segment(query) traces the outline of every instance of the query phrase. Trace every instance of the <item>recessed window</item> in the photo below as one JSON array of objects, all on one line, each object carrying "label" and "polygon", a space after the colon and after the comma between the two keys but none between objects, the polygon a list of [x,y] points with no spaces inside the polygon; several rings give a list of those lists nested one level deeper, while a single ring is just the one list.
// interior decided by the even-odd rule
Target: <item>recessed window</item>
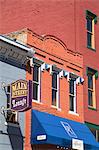
[{"label": "recessed window", "polygon": [[75,112],[76,114],[76,83],[75,79],[71,78],[69,82],[69,110]]},{"label": "recessed window", "polygon": [[87,122],[86,123],[87,125],[94,136],[97,142],[99,142],[99,126],[98,125]]},{"label": "recessed window", "polygon": [[95,49],[95,24],[97,21],[97,16],[89,11],[87,9],[86,13],[87,25],[87,47],[93,49]]},{"label": "recessed window", "polygon": [[88,105],[93,107],[93,96],[94,92],[93,83],[93,78],[94,78],[93,74],[89,73],[88,76]]},{"label": "recessed window", "polygon": [[33,100],[40,102],[40,66],[35,64],[33,68]]},{"label": "recessed window", "polygon": [[96,70],[89,68],[87,68],[88,84],[88,106],[94,108],[96,108],[96,90],[95,89],[97,76],[98,72]]},{"label": "recessed window", "polygon": [[93,129],[95,128],[90,128],[91,131],[95,138],[98,143],[99,141],[99,130]]},{"label": "recessed window", "polygon": [[93,21],[94,21],[91,17],[87,19],[87,45],[90,47],[95,48],[94,43],[93,45],[94,40],[93,37],[94,35],[93,31],[94,29],[93,25],[94,27]]},{"label": "recessed window", "polygon": [[54,72],[52,75],[52,105],[56,107],[59,107],[59,77],[57,72]]}]

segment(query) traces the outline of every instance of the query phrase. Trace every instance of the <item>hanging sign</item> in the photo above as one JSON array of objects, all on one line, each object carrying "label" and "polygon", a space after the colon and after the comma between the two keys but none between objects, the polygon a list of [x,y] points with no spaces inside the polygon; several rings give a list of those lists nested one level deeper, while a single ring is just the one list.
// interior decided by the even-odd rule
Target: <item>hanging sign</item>
[{"label": "hanging sign", "polygon": [[32,100],[32,81],[21,80],[17,80],[17,81],[12,83],[11,86],[11,109],[17,111],[24,111],[30,108],[31,108]]}]

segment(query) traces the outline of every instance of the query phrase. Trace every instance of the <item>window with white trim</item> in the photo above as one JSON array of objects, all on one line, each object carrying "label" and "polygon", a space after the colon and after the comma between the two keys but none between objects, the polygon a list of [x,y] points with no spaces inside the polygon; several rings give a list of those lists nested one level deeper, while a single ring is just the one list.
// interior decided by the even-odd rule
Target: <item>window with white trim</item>
[{"label": "window with white trim", "polygon": [[95,25],[97,22],[97,16],[91,12],[87,10],[86,12],[87,26],[87,47],[93,49],[95,49]]},{"label": "window with white trim", "polygon": [[59,76],[58,72],[56,72],[54,71],[52,75],[52,106],[54,106],[58,108],[59,108]]},{"label": "window with white trim", "polygon": [[10,89],[10,85],[8,85],[6,90],[7,100],[7,107],[6,120],[8,122],[18,124],[18,112],[14,111],[10,109],[10,93],[11,95]]},{"label": "window with white trim", "polygon": [[93,96],[95,91],[94,88],[93,84],[95,84],[93,82],[95,77],[94,77],[92,73],[88,73],[88,105],[93,107]]},{"label": "window with white trim", "polygon": [[75,78],[71,78],[69,82],[69,110],[76,113],[76,82]]},{"label": "window with white trim", "polygon": [[88,106],[89,108],[93,108],[96,109],[96,81],[98,77],[98,71],[91,68],[87,67],[87,71],[88,81]]},{"label": "window with white trim", "polygon": [[40,71],[41,73],[40,69],[40,65],[38,64],[34,64],[33,71],[33,100],[40,102],[40,73],[41,75]]}]

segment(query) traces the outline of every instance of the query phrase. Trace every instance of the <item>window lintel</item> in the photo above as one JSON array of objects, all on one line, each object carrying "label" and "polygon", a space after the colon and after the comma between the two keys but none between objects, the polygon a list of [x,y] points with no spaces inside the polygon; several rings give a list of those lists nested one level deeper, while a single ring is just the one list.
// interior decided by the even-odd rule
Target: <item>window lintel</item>
[{"label": "window lintel", "polygon": [[87,67],[86,70],[87,77],[89,73],[90,74],[95,75],[95,79],[98,79],[98,70],[93,69],[89,67]]},{"label": "window lintel", "polygon": [[86,19],[90,18],[94,19],[94,22],[96,25],[97,21],[97,15],[88,10],[86,10]]}]

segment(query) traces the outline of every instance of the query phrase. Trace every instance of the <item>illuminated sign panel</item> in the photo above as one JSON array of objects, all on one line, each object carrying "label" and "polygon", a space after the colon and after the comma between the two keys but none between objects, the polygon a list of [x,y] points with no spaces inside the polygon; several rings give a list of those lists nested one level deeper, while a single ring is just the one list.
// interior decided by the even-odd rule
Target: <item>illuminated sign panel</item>
[{"label": "illuminated sign panel", "polygon": [[17,80],[17,81],[11,84],[11,109],[17,111],[25,111],[25,110],[30,108],[31,107],[32,99],[32,85],[31,81],[21,80]]}]

